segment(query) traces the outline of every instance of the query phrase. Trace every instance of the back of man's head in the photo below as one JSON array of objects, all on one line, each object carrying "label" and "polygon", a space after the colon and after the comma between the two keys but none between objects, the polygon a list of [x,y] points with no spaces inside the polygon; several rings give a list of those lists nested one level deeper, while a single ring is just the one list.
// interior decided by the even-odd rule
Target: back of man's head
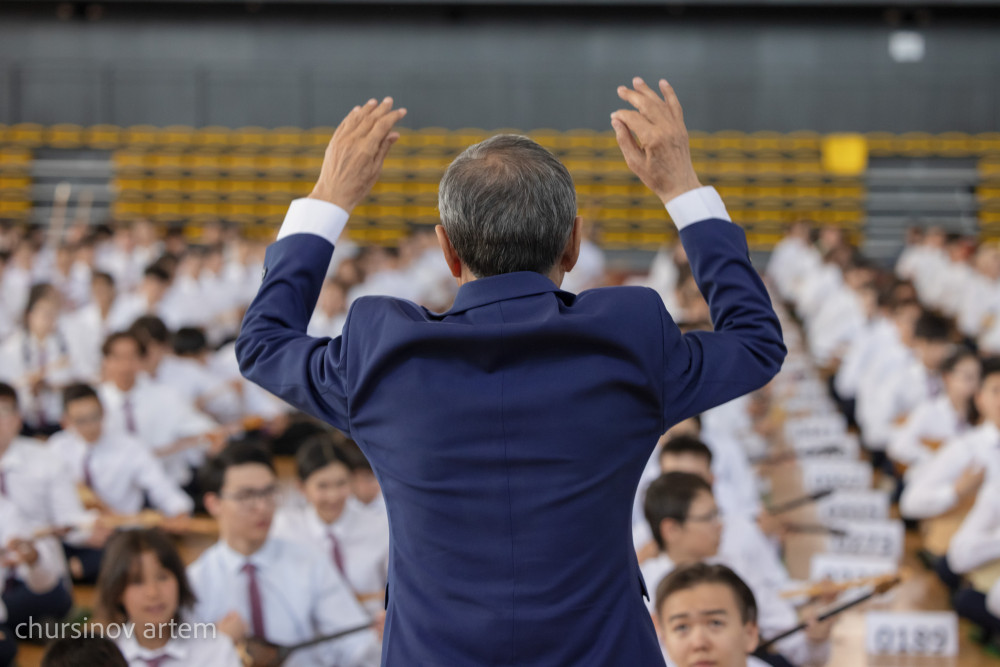
[{"label": "back of man's head", "polygon": [[467,149],[452,162],[441,181],[439,192],[439,208],[443,226],[458,256],[474,275],[479,278],[520,271],[529,271],[548,274],[559,259],[569,240],[577,213],[574,183],[566,167],[547,150],[527,137],[515,135],[497,135]]}]

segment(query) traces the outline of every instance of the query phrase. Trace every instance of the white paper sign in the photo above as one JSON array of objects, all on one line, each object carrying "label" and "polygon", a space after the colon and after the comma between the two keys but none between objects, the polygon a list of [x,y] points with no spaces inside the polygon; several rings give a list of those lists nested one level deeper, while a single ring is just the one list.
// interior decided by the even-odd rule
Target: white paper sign
[{"label": "white paper sign", "polygon": [[846,422],[842,415],[836,414],[832,414],[796,419],[792,419],[786,422],[784,430],[786,441],[794,446],[798,440],[806,438],[825,438],[836,439],[846,434]]},{"label": "white paper sign", "polygon": [[812,556],[810,563],[810,581],[829,579],[835,582],[839,582],[894,573],[898,571],[898,564],[894,559],[886,558],[826,553],[817,553]]},{"label": "white paper sign", "polygon": [[871,465],[863,461],[839,460],[806,460],[801,462],[800,466],[802,471],[804,491],[809,494],[825,490],[855,489],[862,490],[872,488],[872,470]]},{"label": "white paper sign", "polygon": [[827,526],[839,520],[851,520],[862,521],[883,520],[889,517],[890,501],[889,492],[878,490],[841,490],[820,500],[817,504],[817,517]]},{"label": "white paper sign", "polygon": [[866,613],[866,646],[868,655],[956,656],[958,652],[958,626],[957,615],[953,612],[895,612],[874,611]]},{"label": "white paper sign", "polygon": [[903,556],[905,533],[905,529],[902,520],[882,520],[880,521],[844,521],[831,523],[831,527],[846,531],[846,535],[832,535],[829,540],[831,553],[866,555],[888,558],[898,561]]}]

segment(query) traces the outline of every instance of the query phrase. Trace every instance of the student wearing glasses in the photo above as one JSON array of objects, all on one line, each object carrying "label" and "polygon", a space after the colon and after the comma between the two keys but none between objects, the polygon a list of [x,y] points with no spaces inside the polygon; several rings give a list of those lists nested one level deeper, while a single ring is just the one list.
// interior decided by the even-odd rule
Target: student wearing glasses
[{"label": "student wearing glasses", "polygon": [[[254,442],[234,442],[207,463],[200,473],[206,510],[219,521],[220,540],[188,567],[188,576],[198,600],[193,609],[195,622],[212,622],[236,640],[253,637],[288,647],[317,637],[364,625],[369,619],[323,549],[290,542],[270,535],[277,500],[278,484],[270,454]],[[292,653],[286,665],[334,664],[345,667],[358,667],[379,664],[379,647],[374,630],[366,629]]]},{"label": "student wearing glasses", "polygon": [[[711,486],[699,475],[683,472],[672,472],[663,475],[649,485],[646,496],[644,509],[661,554],[642,563],[641,571],[648,588],[656,590],[661,580],[677,567],[702,562],[720,563],[733,568],[753,590],[760,612],[758,621],[762,636],[771,637],[798,624],[801,620],[794,607],[779,596],[779,591],[766,581],[758,580],[755,568],[731,562],[719,551],[722,535],[722,524]],[[794,634],[777,643],[776,648],[780,653],[761,656],[767,663],[775,666],[796,665],[824,665],[829,657],[829,636],[832,626],[831,621],[821,623],[813,621],[804,632]],[[810,618],[811,609],[803,609],[803,618]],[[650,604],[650,612],[656,609]]]}]

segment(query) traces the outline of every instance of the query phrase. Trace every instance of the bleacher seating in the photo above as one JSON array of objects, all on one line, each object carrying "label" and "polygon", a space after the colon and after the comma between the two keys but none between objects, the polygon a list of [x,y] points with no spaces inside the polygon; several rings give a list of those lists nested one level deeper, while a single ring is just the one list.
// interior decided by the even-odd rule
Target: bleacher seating
[{"label": "bleacher seating", "polygon": [[[25,219],[32,207],[30,170],[33,150],[44,148],[113,151],[113,218],[148,217],[163,223],[194,223],[211,218],[231,219],[266,237],[283,215],[289,199],[306,194],[312,186],[333,128],[190,127],[42,125],[25,123],[0,127],[0,218]],[[860,241],[866,216],[864,173],[841,174],[823,169],[824,137],[814,132],[775,133],[691,132],[692,155],[701,180],[720,189],[735,220],[745,226],[753,249],[770,249],[791,222],[802,218],[842,227],[854,241]],[[559,156],[572,172],[577,186],[581,214],[596,226],[601,241],[607,249],[656,248],[673,234],[664,229],[660,202],[628,171],[610,131],[538,129],[527,133]],[[450,160],[465,147],[494,133],[472,128],[453,130],[432,127],[405,132],[388,157],[382,179],[369,198],[355,210],[352,232],[359,241],[393,244],[414,226],[437,223],[437,183]],[[1000,236],[1000,133],[971,134],[871,133],[861,136],[872,157],[978,158],[981,183],[977,190],[983,235]]]}]

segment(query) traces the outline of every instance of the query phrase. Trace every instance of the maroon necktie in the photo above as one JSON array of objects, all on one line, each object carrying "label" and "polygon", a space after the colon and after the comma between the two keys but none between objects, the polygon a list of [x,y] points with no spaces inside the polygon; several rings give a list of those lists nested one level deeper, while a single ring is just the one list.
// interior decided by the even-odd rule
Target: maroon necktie
[{"label": "maroon necktie", "polygon": [[[44,400],[43,393],[40,391],[33,396],[35,403],[39,428],[45,428],[47,421],[44,406]],[[38,352],[38,370],[44,375],[47,361],[46,357],[44,340],[39,343]]]},{"label": "maroon necktie", "polygon": [[7,496],[6,479],[6,472],[0,468],[0,496]]},{"label": "maroon necktie", "polygon": [[90,489],[94,491],[93,479],[91,469],[91,461],[93,452],[92,448],[88,444],[87,450],[83,459],[83,476],[85,485]]},{"label": "maroon necktie", "polygon": [[126,395],[124,399],[122,407],[123,407],[125,426],[128,433],[134,435],[137,433],[137,428],[134,411],[130,396]]},{"label": "maroon necktie", "polygon": [[261,599],[256,576],[256,567],[248,561],[241,570],[247,574],[248,584],[248,594],[251,610],[251,623],[253,636],[260,638],[265,638],[265,629],[263,612]]},{"label": "maroon necktie", "polygon": [[332,530],[328,530],[327,535],[331,542],[332,543],[331,550],[332,557],[335,564],[341,575],[345,575],[343,556],[338,540]]}]

